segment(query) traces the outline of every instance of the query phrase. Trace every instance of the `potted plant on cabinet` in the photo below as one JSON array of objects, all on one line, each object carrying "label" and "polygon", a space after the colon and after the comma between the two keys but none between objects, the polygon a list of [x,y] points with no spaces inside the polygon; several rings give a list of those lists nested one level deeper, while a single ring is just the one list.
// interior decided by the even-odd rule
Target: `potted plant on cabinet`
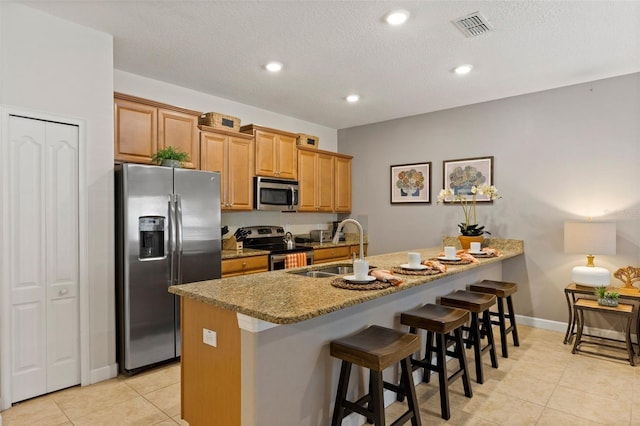
[{"label": "potted plant on cabinet", "polygon": [[171,146],[167,146],[166,148],[159,150],[153,154],[152,158],[152,162],[163,166],[174,167],[182,168],[182,163],[190,160],[189,155],[185,152],[175,148]]},{"label": "potted plant on cabinet", "polygon": [[598,304],[604,306],[611,306],[613,307],[618,306],[619,293],[615,291],[607,291],[605,286],[600,286],[596,288],[595,293],[598,298]]}]

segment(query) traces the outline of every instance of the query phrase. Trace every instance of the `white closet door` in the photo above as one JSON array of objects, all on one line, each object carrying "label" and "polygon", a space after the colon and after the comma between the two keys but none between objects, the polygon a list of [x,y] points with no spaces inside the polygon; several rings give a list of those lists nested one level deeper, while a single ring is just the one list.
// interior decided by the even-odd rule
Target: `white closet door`
[{"label": "white closet door", "polygon": [[80,383],[79,297],[79,284],[78,185],[78,126],[47,123],[46,128],[47,160],[46,175],[46,239],[47,331],[47,393]]},{"label": "white closet door", "polygon": [[8,233],[10,250],[6,259],[10,271],[11,315],[11,401],[18,401],[79,383],[79,371],[78,236],[78,129],[74,126],[12,116],[9,120],[8,158],[4,159],[4,166],[9,168],[9,199],[10,229],[4,231]]}]

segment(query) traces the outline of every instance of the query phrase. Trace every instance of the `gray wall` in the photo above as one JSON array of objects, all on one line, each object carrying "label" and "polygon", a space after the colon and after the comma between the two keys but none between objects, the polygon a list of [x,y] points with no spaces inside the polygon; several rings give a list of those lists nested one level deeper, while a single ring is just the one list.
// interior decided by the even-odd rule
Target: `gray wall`
[{"label": "gray wall", "polygon": [[[566,309],[562,289],[570,282],[571,268],[584,263],[584,256],[563,254],[563,222],[567,220],[583,220],[587,217],[617,222],[617,254],[613,256],[596,256],[596,264],[612,271],[622,266],[639,264],[640,228],[640,199],[638,162],[640,158],[640,73],[505,99],[342,130],[338,131],[338,147],[340,152],[353,155],[353,215],[367,218],[370,254],[439,245],[444,235],[457,235],[457,224],[464,219],[460,206],[436,205],[437,194],[443,186],[442,160],[487,156],[494,156],[494,182],[503,197],[492,205],[478,205],[478,222],[487,226],[493,237],[524,239],[526,254],[518,266],[505,273],[505,278],[517,279],[521,286],[515,302],[518,313],[547,320],[566,321]],[[431,204],[390,205],[390,165],[432,161]]]}]

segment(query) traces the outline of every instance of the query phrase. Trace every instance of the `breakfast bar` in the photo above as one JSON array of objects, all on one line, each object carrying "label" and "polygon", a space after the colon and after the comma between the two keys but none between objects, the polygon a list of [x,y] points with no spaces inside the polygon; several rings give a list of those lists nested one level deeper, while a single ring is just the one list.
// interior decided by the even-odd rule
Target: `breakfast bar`
[{"label": "breakfast bar", "polygon": [[[332,406],[338,379],[339,362],[329,356],[329,341],[352,334],[374,324],[402,330],[399,320],[400,312],[416,308],[439,297],[484,279],[502,280],[502,262],[523,254],[523,242],[519,240],[489,239],[484,244],[500,250],[501,256],[479,259],[478,263],[450,265],[445,273],[425,276],[395,274],[403,279],[403,284],[379,290],[351,290],[334,287],[331,283],[336,277],[310,277],[299,273],[326,268],[328,264],[201,282],[170,287],[169,291],[181,297],[182,359],[182,417],[192,425],[269,425],[292,426],[329,424],[332,412]],[[391,269],[407,262],[407,252],[400,252],[367,257],[372,268]],[[421,254],[423,260],[440,255],[441,248],[410,249]],[[352,393],[365,393],[366,379],[359,376]],[[343,424],[363,424],[365,419],[353,413]],[[394,396],[390,392],[384,399],[390,404]],[[385,372],[391,378],[397,369],[392,368]],[[337,261],[334,265],[349,265]]]}]

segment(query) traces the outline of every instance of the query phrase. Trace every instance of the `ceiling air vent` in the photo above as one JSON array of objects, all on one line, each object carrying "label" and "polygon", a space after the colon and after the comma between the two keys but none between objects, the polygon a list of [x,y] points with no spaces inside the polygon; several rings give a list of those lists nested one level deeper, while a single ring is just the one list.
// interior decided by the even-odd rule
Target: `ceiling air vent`
[{"label": "ceiling air vent", "polygon": [[458,19],[453,21],[457,28],[467,37],[473,37],[478,36],[493,30],[486,19],[479,12],[475,12],[471,14]]}]

